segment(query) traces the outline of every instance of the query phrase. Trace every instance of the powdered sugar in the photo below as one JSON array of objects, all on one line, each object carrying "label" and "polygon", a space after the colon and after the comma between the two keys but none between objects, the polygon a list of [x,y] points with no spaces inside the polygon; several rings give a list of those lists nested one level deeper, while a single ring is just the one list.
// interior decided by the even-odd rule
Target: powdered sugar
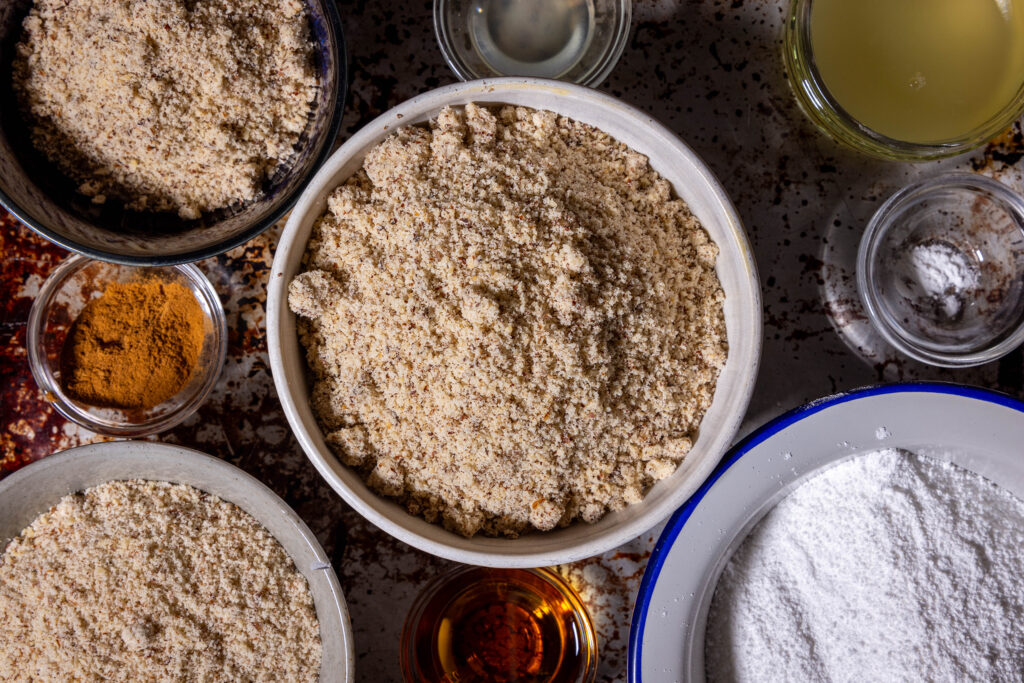
[{"label": "powdered sugar", "polygon": [[772,509],[744,541],[722,574],[709,614],[706,647],[709,680],[990,680],[1019,681],[1024,667],[1024,503],[980,476],[946,462],[888,449],[848,460],[803,485]]}]

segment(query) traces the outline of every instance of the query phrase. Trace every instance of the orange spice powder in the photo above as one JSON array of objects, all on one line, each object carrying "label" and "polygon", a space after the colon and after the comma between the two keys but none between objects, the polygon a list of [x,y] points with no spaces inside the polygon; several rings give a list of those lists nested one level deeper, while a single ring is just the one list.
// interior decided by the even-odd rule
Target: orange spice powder
[{"label": "orange spice powder", "polygon": [[75,321],[64,344],[61,361],[61,381],[63,389],[71,398],[91,405],[127,409],[151,408],[174,396],[188,383],[199,359],[205,335],[204,325],[206,316],[192,292],[182,284],[153,281],[112,283],[100,297],[89,302]]}]

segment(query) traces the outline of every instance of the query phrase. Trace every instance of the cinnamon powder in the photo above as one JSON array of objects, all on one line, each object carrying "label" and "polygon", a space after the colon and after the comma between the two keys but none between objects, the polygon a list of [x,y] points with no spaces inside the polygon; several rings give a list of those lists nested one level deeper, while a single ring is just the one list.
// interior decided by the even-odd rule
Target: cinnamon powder
[{"label": "cinnamon powder", "polygon": [[151,408],[174,396],[187,384],[199,359],[205,335],[205,314],[190,290],[181,284],[152,281],[112,283],[100,297],[88,303],[73,325],[63,347],[61,362],[61,380],[64,391],[73,399],[96,406],[130,409]]}]

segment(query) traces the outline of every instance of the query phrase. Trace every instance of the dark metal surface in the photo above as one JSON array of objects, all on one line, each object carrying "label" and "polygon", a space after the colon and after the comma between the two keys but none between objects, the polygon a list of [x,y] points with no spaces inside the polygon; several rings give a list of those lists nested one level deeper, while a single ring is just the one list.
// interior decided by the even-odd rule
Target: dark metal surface
[{"label": "dark metal surface", "polygon": [[[1024,396],[1024,355],[1017,350],[999,362],[971,370],[939,370],[909,361],[887,348],[867,325],[854,290],[853,261],[858,240],[871,213],[892,192],[912,179],[956,168],[992,175],[1018,191],[1024,189],[1024,145],[1020,125],[973,155],[915,166],[867,159],[838,147],[812,129],[799,113],[785,83],[780,54],[783,0],[695,0],[687,2],[637,2],[630,41],[618,67],[601,88],[652,114],[674,130],[709,163],[736,204],[753,243],[764,294],[766,331],[762,369],[743,432],[808,399],[874,382],[921,378],[965,382]],[[320,479],[293,439],[273,388],[266,355],[264,302],[278,226],[224,255],[199,262],[225,303],[230,333],[227,365],[211,399],[184,424],[158,437],[223,457],[263,480],[295,508],[331,553],[351,610],[356,640],[358,681],[397,680],[398,639],[404,614],[421,585],[451,565],[395,541],[350,510]],[[100,439],[57,416],[38,391],[29,372],[24,345],[27,313],[43,279],[68,253],[45,242],[4,213],[0,253],[0,475],[58,450]],[[351,89],[341,140],[383,111],[421,92],[454,80],[434,43],[430,3],[368,2],[339,3],[349,48]],[[624,680],[630,609],[658,528],[618,550],[559,569],[581,593],[595,621],[601,645],[600,681]]]}]

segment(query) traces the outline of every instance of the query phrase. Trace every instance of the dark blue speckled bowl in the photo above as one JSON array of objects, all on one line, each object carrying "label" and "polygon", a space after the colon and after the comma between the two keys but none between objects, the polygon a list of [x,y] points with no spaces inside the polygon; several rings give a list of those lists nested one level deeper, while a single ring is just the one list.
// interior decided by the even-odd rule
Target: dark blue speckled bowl
[{"label": "dark blue speckled bowl", "polygon": [[40,235],[64,247],[96,259],[135,265],[170,265],[194,261],[217,255],[248,241],[278,221],[293,205],[309,180],[331,152],[341,124],[347,85],[347,61],[340,18],[334,0],[306,0],[318,49],[316,55],[321,85],[314,114],[299,142],[299,151],[293,161],[266,181],[261,198],[240,207],[222,209],[187,222],[170,213],[146,213],[126,211],[116,201],[97,206],[75,190],[75,183],[58,172],[32,146],[12,92],[11,64],[22,21],[31,6],[31,0],[0,0],[0,191],[0,204]]}]

